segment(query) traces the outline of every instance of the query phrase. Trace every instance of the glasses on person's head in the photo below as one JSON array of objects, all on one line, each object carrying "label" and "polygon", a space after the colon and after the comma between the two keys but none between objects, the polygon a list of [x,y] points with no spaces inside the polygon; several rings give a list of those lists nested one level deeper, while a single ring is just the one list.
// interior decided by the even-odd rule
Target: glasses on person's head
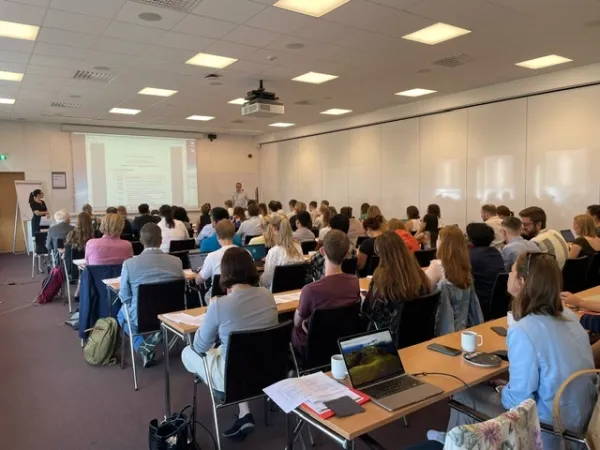
[{"label": "glasses on person's head", "polygon": [[557,258],[554,254],[546,253],[539,253],[535,252],[537,253],[527,253],[527,272],[526,270],[527,277],[529,276],[531,267],[531,263],[532,259],[533,259],[540,256],[540,255],[544,255],[549,256],[555,259]]}]

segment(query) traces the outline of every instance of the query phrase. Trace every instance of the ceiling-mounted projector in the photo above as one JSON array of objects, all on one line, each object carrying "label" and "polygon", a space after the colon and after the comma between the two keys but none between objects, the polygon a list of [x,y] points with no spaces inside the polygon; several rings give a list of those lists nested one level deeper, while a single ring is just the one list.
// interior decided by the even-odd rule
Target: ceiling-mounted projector
[{"label": "ceiling-mounted projector", "polygon": [[242,106],[242,115],[245,116],[263,118],[269,118],[284,114],[284,105],[278,101],[279,99],[274,93],[265,91],[263,84],[263,80],[260,80],[260,84],[259,89],[248,92],[245,100],[248,102]]}]

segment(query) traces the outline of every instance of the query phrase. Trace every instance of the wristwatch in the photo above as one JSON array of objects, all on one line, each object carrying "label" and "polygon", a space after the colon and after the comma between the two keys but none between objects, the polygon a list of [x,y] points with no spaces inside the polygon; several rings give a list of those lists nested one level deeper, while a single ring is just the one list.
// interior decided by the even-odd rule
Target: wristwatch
[{"label": "wristwatch", "polygon": [[500,394],[502,389],[505,386],[501,385],[499,385],[495,387],[496,392],[499,394]]}]

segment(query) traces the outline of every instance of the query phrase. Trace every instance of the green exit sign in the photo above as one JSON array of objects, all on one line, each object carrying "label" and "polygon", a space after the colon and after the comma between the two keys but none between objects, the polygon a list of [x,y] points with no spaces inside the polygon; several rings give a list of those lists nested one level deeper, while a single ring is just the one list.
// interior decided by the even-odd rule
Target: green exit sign
[{"label": "green exit sign", "polygon": [[4,161],[8,159],[8,155],[4,154],[0,154],[0,161]]}]

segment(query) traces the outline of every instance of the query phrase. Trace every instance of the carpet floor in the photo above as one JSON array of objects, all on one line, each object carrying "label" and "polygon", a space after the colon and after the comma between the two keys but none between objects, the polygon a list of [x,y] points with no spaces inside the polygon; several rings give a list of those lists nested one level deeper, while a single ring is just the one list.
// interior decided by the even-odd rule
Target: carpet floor
[{"label": "carpet floor", "polygon": [[[139,392],[134,391],[130,364],[122,371],[119,366],[95,367],[85,363],[76,331],[63,324],[70,314],[60,299],[48,305],[36,306],[30,305],[40,289],[43,274],[31,279],[31,259],[25,255],[0,254],[0,434],[1,448],[10,450],[148,450],[148,422],[164,415],[164,368],[160,360],[156,366],[138,371]],[[402,449],[411,444],[425,439],[425,433],[428,428],[445,429],[448,418],[447,402],[441,402],[410,416],[408,429],[399,421],[378,430],[371,435],[387,449]],[[242,442],[222,440],[224,449],[283,449],[286,444],[285,416],[282,412],[270,413],[270,426],[264,427],[262,401],[256,401],[251,406],[257,425],[255,433]],[[192,377],[183,367],[179,355],[181,346],[171,352],[171,384],[172,408],[176,411],[191,402],[193,390]],[[205,387],[199,386],[199,420],[213,431],[209,394]],[[317,449],[327,450],[341,448],[324,435],[313,429]],[[238,409],[234,407],[219,412],[221,429],[229,427]],[[197,440],[202,450],[213,449],[210,437],[204,432],[198,431]],[[367,449],[364,443],[359,442],[356,449]]]}]

